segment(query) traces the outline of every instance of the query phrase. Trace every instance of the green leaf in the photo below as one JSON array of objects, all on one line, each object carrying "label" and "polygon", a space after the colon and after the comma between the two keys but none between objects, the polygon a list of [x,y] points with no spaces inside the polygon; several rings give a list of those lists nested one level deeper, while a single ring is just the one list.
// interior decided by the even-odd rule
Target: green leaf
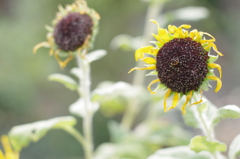
[{"label": "green leaf", "polygon": [[[84,100],[81,98],[80,97],[77,101],[70,105],[69,110],[70,113],[72,114],[83,118],[86,117],[87,113],[87,110],[86,111]],[[89,112],[93,114],[94,113],[98,110],[99,106],[99,103],[97,102],[90,102],[88,106],[88,108],[87,108]]]},{"label": "green leaf", "polygon": [[76,120],[74,117],[70,116],[66,116],[64,117],[59,117],[47,120],[40,121],[28,124],[21,125],[17,126],[14,126],[10,131],[8,135],[12,144],[12,145],[16,151],[20,151],[22,148],[26,147],[32,142],[36,142],[46,135],[47,132],[52,129],[66,129],[75,125],[77,121]]},{"label": "green leaf", "polygon": [[198,111],[201,113],[206,110],[207,110],[207,103],[205,102],[201,104],[198,106]]},{"label": "green leaf", "polygon": [[190,149],[196,152],[207,151],[211,152],[212,153],[219,151],[221,152],[225,152],[227,149],[227,148],[226,144],[215,141],[208,141],[206,136],[197,136],[193,138],[192,138],[190,142]]},{"label": "green leaf", "polygon": [[96,50],[92,52],[91,52],[86,55],[86,57],[88,61],[88,62],[92,62],[100,59],[106,55],[107,54],[106,50]]},{"label": "green leaf", "polygon": [[173,147],[169,148],[161,149],[157,151],[152,155],[147,158],[148,159],[211,159],[210,156],[210,154],[205,152],[197,153],[193,152],[195,151],[190,150],[188,146],[176,146],[178,147]]},{"label": "green leaf", "polygon": [[229,105],[225,106],[219,109],[218,110],[212,121],[212,124],[216,124],[220,122],[222,120],[228,118],[234,118],[232,119],[240,118],[240,108],[238,106],[234,105]]},{"label": "green leaf", "polygon": [[51,75],[47,78],[51,81],[55,81],[61,83],[67,88],[73,91],[74,89],[75,91],[78,87],[78,86],[77,82],[70,77],[62,74],[53,74]]},{"label": "green leaf", "polygon": [[231,144],[230,145],[228,154],[229,158],[230,159],[236,159],[237,156],[240,155],[240,134],[238,134],[233,140]]}]

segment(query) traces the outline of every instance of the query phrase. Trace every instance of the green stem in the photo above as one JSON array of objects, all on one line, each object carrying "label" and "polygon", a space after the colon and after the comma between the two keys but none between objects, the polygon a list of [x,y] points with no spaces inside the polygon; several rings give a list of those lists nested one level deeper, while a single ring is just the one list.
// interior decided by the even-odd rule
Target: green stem
[{"label": "green stem", "polygon": [[[160,2],[156,3],[150,3],[148,7],[145,25],[144,29],[144,33],[142,39],[145,39],[142,41],[144,45],[150,41],[151,40],[151,36],[149,32],[150,32],[151,28],[151,24],[149,22],[150,19],[156,19],[156,18],[163,8],[164,2]],[[131,99],[129,103],[126,111],[124,114],[121,124],[121,126],[127,130],[131,129],[134,120],[136,116],[140,110],[139,104],[139,100],[137,99]],[[144,84],[144,80],[145,72],[144,70],[141,71],[136,71],[135,70],[132,84],[136,87],[141,86]],[[142,62],[138,61],[140,62],[137,62],[137,67],[144,67]]]},{"label": "green stem", "polygon": [[93,148],[92,129],[92,121],[93,115],[90,109],[91,105],[91,101],[90,88],[91,84],[90,75],[90,66],[87,60],[79,54],[77,57],[78,65],[82,72],[81,72],[82,74],[80,78],[81,78],[79,82],[80,84],[79,91],[81,95],[81,97],[84,101],[84,106],[86,111],[86,115],[83,118],[83,131],[85,139],[85,150],[84,148],[86,159],[92,159],[93,153]]},{"label": "green stem", "polygon": [[[199,118],[201,122],[203,125],[203,129],[205,134],[209,139],[210,141],[214,141],[215,139],[214,138],[214,134],[211,132],[213,132],[210,127],[209,129],[206,122],[204,119],[204,117],[203,117],[201,112],[197,110],[198,112]],[[214,159],[218,159],[217,156],[218,155],[214,152],[213,154],[212,152],[212,155]]]},{"label": "green stem", "polygon": [[74,137],[84,148],[85,146],[85,141],[81,133],[76,130],[76,129],[72,127],[68,127],[64,129],[64,130]]}]

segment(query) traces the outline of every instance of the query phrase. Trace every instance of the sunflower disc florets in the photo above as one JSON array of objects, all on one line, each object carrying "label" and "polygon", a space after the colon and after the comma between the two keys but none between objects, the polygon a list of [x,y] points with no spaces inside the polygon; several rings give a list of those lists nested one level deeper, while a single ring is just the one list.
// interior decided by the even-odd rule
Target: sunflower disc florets
[{"label": "sunflower disc florets", "polygon": [[[87,3],[83,0],[76,0],[74,4],[68,5],[64,8],[61,6],[59,6],[59,11],[56,16],[52,23],[54,25],[51,27],[46,25],[46,29],[49,31],[47,35],[47,41],[42,42],[38,44],[34,47],[33,52],[35,53],[39,48],[44,47],[50,48],[49,55],[54,55],[58,62],[61,68],[64,68],[70,60],[72,60],[76,52],[81,52],[82,50],[91,48],[98,30],[98,22],[100,18],[99,14],[92,9],[88,8]],[[60,58],[60,56],[66,57],[67,54],[67,57],[63,62]]]},{"label": "sunflower disc florets", "polygon": [[[202,90],[207,90],[210,85],[208,82],[211,80],[217,81],[215,92],[219,91],[222,85],[221,78],[222,73],[220,64],[213,63],[217,60],[218,56],[214,56],[210,54],[211,47],[219,56],[223,56],[223,54],[219,52],[215,44],[215,38],[211,35],[205,32],[200,32],[195,29],[190,32],[184,29],[188,29],[192,26],[188,25],[182,25],[178,27],[171,25],[168,26],[168,30],[159,27],[158,23],[154,20],[150,20],[154,23],[158,25],[158,35],[152,34],[157,40],[153,43],[157,46],[149,46],[143,47],[135,51],[135,57],[136,61],[141,60],[147,64],[145,68],[139,68],[135,67],[128,72],[135,70],[155,70],[151,72],[150,71],[149,75],[157,75],[158,79],[153,80],[148,86],[148,90],[154,95],[159,89],[165,89],[166,93],[164,99],[164,110],[165,112],[177,106],[178,102],[182,96],[186,96],[186,100],[182,107],[182,112],[185,113],[187,104],[191,105],[198,104],[202,102]],[[167,108],[167,99],[172,96],[173,99],[172,106]],[[213,72],[213,68],[217,68],[220,74],[220,78],[216,77]],[[200,95],[200,100],[196,102],[192,102],[192,97]],[[155,83],[159,83],[157,87],[153,92],[151,89],[151,85]],[[204,35],[208,36],[212,39],[205,39]],[[146,57],[145,54],[151,55]]]}]

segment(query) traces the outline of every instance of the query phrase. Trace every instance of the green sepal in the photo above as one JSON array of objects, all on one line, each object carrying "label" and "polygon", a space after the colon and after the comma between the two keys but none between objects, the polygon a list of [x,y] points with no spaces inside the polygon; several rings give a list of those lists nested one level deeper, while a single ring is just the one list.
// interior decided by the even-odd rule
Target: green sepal
[{"label": "green sepal", "polygon": [[210,58],[208,60],[208,64],[214,63],[218,58],[218,54],[217,56],[211,55],[209,55]]},{"label": "green sepal", "polygon": [[145,75],[146,76],[158,75],[158,72],[156,71],[151,71],[151,72]]}]

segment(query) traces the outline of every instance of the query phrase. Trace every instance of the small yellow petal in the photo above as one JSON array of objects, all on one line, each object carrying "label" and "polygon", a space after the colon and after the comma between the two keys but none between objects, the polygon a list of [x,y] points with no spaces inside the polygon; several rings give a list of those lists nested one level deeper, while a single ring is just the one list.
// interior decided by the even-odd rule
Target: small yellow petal
[{"label": "small yellow petal", "polygon": [[164,112],[167,112],[167,100],[171,93],[171,89],[168,89],[168,90],[165,95],[164,100]]},{"label": "small yellow petal", "polygon": [[193,105],[199,104],[203,101],[202,98],[202,89],[201,92],[200,90],[201,94],[200,100],[188,106],[189,107]]},{"label": "small yellow petal", "polygon": [[180,93],[176,92],[174,94],[172,106],[167,109],[169,110],[175,108],[177,106],[179,99],[179,94]]},{"label": "small yellow petal", "polygon": [[210,34],[206,32],[201,32],[206,35],[207,35],[213,39],[209,39],[215,41],[215,38]]},{"label": "small yellow petal", "polygon": [[184,24],[180,26],[179,27],[179,28],[183,28],[190,29],[191,27],[191,25]]},{"label": "small yellow petal", "polygon": [[187,96],[186,95],[186,100],[183,106],[182,107],[182,113],[185,114],[186,112],[186,106],[191,98],[192,98],[192,94],[193,94],[191,90]]},{"label": "small yellow petal", "polygon": [[155,37],[156,40],[160,42],[164,42],[163,43],[165,42],[160,38],[161,37],[152,33],[151,35],[154,37]]},{"label": "small yellow petal", "polygon": [[220,56],[225,56],[220,52],[219,52],[215,44],[213,42],[212,44],[213,50]]},{"label": "small yellow petal", "polygon": [[131,69],[128,73],[130,73],[135,70],[149,70],[156,69],[156,65],[151,66],[142,68],[140,68],[136,67]]},{"label": "small yellow petal", "polygon": [[141,60],[148,64],[156,64],[156,59],[151,57],[147,57]]},{"label": "small yellow petal", "polygon": [[149,53],[150,52],[151,54],[151,49],[155,48],[152,46],[145,46],[147,47],[143,47],[136,50],[135,55],[135,59],[137,62],[139,58],[140,59],[144,58],[144,53]]},{"label": "small yellow petal", "polygon": [[222,85],[222,82],[218,77],[214,76],[207,76],[207,78],[217,81],[217,85],[215,91],[216,92],[217,92],[221,89]]},{"label": "small yellow petal", "polygon": [[215,63],[208,64],[208,66],[212,68],[217,68],[219,72],[220,76],[220,80],[222,77],[222,73],[221,66],[220,65]]},{"label": "small yellow petal", "polygon": [[152,19],[149,21],[152,22],[158,25],[156,26],[159,28],[160,28],[159,23],[156,21]]},{"label": "small yellow petal", "polygon": [[172,25],[168,25],[168,30],[170,34],[171,32],[171,34],[177,31],[175,30],[179,30],[178,29],[176,26]]},{"label": "small yellow petal", "polygon": [[33,51],[33,53],[36,53],[39,48],[44,47],[49,48],[50,46],[49,42],[43,41],[45,42],[42,42],[34,46]]},{"label": "small yellow petal", "polygon": [[151,84],[152,86],[155,82],[156,83],[160,81],[160,79],[156,79],[152,81],[151,82],[148,86],[148,90],[151,94],[155,94],[157,92],[153,92],[151,89]]},{"label": "small yellow petal", "polygon": [[158,28],[158,35],[162,40],[166,42],[170,41],[170,39],[168,31],[165,29],[160,28],[159,30]]}]

